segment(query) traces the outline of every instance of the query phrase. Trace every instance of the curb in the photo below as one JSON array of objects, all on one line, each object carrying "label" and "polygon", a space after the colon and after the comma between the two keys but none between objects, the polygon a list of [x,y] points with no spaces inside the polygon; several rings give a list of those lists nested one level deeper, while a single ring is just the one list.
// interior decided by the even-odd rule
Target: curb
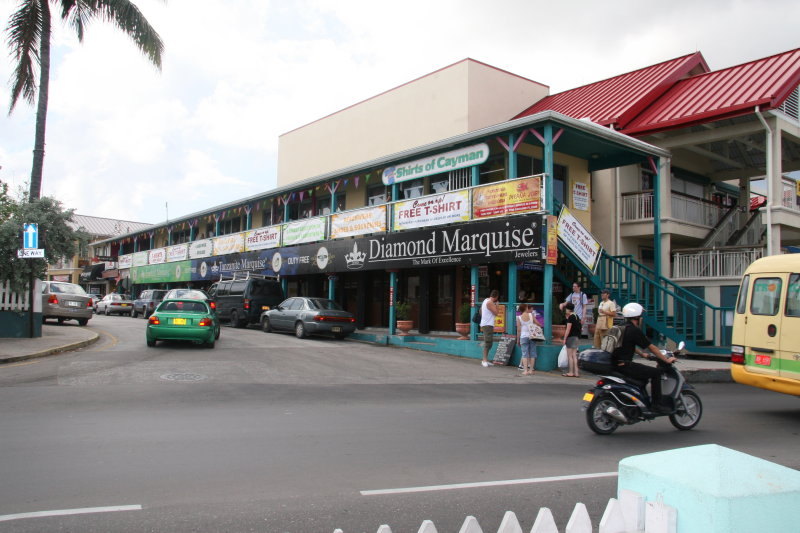
[{"label": "curb", "polygon": [[78,349],[92,344],[98,340],[100,336],[96,333],[92,333],[93,337],[85,340],[72,343],[51,348],[41,351],[29,354],[4,358],[0,360],[0,365],[13,363],[31,359],[44,357]]}]

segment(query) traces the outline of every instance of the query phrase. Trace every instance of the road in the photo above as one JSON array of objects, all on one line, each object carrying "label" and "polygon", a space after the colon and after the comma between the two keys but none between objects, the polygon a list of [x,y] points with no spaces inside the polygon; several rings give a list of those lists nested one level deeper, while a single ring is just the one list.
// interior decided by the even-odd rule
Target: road
[{"label": "road", "polygon": [[[629,456],[713,442],[799,470],[800,404],[797,399],[731,384],[698,385],[706,413],[696,430],[678,433],[666,419],[619,429],[613,436],[599,437],[590,432],[579,409],[581,395],[591,381],[562,378],[553,374],[522,378],[514,368],[481,368],[479,362],[417,351],[321,338],[304,339],[225,327],[215,350],[174,343],[145,347],[143,319],[98,316],[88,326],[102,335],[99,342],[81,351],[0,367],[0,530],[6,532],[262,531],[267,532],[373,532],[388,523],[394,533],[417,531],[422,520],[433,520],[439,532],[457,531],[468,514],[476,517],[485,531],[496,530],[506,509],[515,511],[525,531],[530,530],[540,506],[550,507],[563,528],[576,501],[585,502],[596,524],[609,498],[615,496],[616,477],[584,477],[616,472],[619,460]],[[575,475],[578,479],[508,484],[509,480],[532,480]],[[73,515],[51,512],[76,509],[94,511]],[[483,484],[456,488],[453,484]]]}]

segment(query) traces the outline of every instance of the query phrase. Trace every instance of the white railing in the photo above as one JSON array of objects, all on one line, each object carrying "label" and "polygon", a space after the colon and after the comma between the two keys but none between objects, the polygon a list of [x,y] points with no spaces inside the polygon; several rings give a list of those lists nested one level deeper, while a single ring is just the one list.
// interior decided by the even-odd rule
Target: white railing
[{"label": "white railing", "polygon": [[[709,227],[713,227],[724,215],[727,208],[702,199],[673,192],[670,194],[672,211],[671,218],[685,222]],[[653,207],[654,198],[652,190],[638,193],[625,193],[622,197],[622,222],[628,222],[652,220],[654,212]]]},{"label": "white railing", "polygon": [[711,202],[698,198],[684,195],[672,192],[671,196],[672,218],[694,224],[711,227],[715,226],[725,213],[725,208]]},{"label": "white railing", "polygon": [[[622,489],[620,493],[620,499],[610,499],[596,530],[593,528],[591,519],[584,504],[577,503],[569,520],[564,529],[559,529],[549,508],[540,508],[530,533],[595,533],[670,533],[677,533],[677,510],[660,502],[646,502],[644,496],[635,492]],[[507,510],[496,533],[524,533],[514,512]],[[474,516],[467,516],[458,533],[480,533],[484,531]],[[426,520],[421,523],[418,533],[439,533],[432,521]],[[390,525],[382,525],[377,529],[377,533],[392,533]],[[333,533],[343,533],[342,529],[336,529]]]},{"label": "white railing", "polygon": [[[19,293],[12,291],[9,280],[5,280],[4,282],[0,282],[0,311],[27,311],[29,308],[29,294],[27,290],[22,293]],[[38,284],[34,289],[34,296],[41,293],[41,288],[37,292]]]},{"label": "white railing", "polygon": [[689,250],[676,251],[673,255],[673,279],[680,279],[736,278],[741,277],[747,267],[755,260],[762,257],[764,253],[764,248],[756,248]]},{"label": "white railing", "polygon": [[797,202],[798,192],[797,184],[795,182],[783,181],[782,194],[781,198],[782,206],[796,211],[800,211],[800,207]]}]

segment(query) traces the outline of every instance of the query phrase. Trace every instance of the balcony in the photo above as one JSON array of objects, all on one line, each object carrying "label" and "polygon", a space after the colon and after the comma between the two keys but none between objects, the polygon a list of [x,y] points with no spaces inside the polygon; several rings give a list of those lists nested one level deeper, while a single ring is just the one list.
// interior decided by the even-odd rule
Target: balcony
[{"label": "balcony", "polygon": [[673,273],[672,278],[676,280],[697,280],[727,278],[732,279],[741,277],[748,266],[754,261],[762,257],[766,251],[763,247],[736,247],[721,249],[691,249],[675,250],[673,254]]},{"label": "balcony", "polygon": [[[715,226],[725,213],[726,208],[704,199],[686,195],[672,191],[671,196],[672,219],[681,222],[711,228]],[[622,194],[622,222],[641,222],[653,220],[653,204],[654,200],[653,191],[643,191],[639,192]]]}]

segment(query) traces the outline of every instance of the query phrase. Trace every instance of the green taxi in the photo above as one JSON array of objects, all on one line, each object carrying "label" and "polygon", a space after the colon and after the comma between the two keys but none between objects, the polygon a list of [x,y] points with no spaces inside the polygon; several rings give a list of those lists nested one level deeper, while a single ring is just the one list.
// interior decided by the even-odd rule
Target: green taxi
[{"label": "green taxi", "polygon": [[205,345],[210,348],[214,347],[220,326],[214,310],[205,300],[187,299],[164,299],[149,317],[146,332],[147,345],[153,348],[159,340],[183,340]]}]

